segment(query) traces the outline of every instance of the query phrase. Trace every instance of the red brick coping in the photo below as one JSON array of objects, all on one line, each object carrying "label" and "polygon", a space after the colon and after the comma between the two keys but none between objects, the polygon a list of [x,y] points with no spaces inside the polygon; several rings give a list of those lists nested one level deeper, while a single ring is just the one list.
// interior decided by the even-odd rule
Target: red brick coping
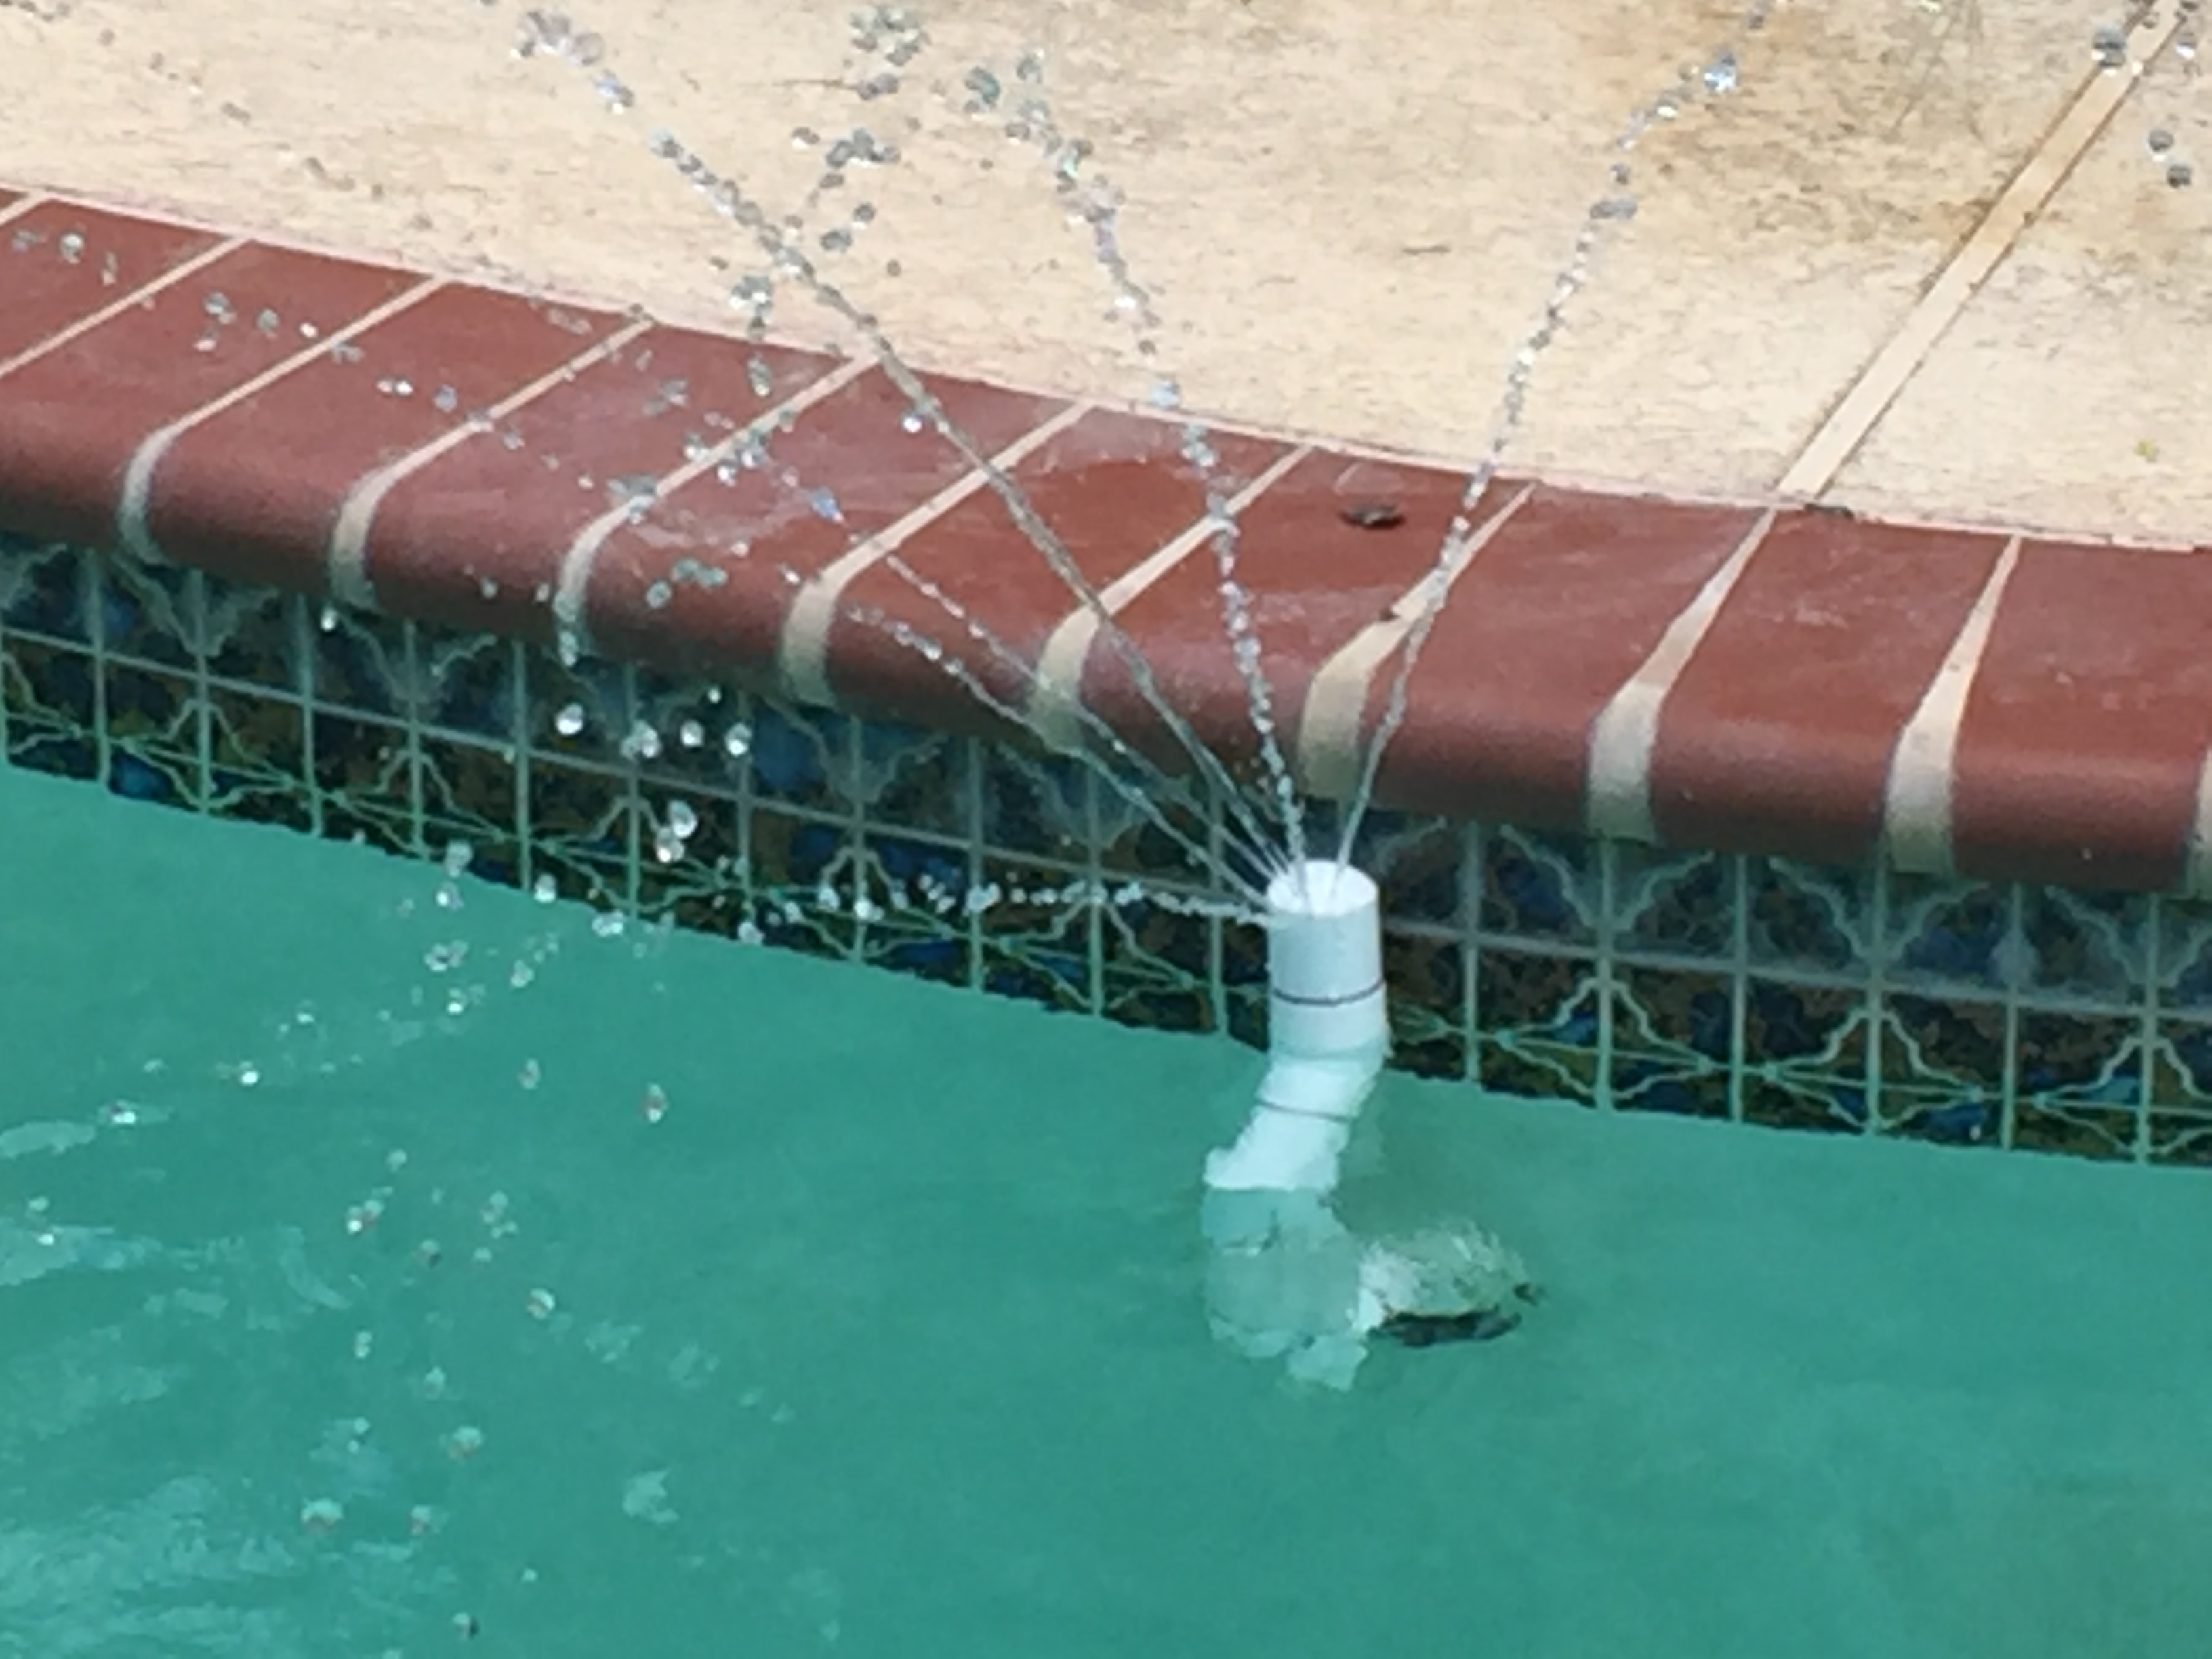
[{"label": "red brick coping", "polygon": [[[0,528],[131,550],[433,622],[545,639],[564,623],[599,653],[757,683],[927,726],[989,723],[947,658],[1050,730],[1077,716],[975,641],[977,626],[1147,747],[1156,740],[1122,661],[969,466],[872,364],[701,333],[51,198],[0,191]],[[1881,848],[1899,867],[2106,888],[2212,891],[2212,561],[2197,550],[2087,544],[2003,530],[1879,524],[1810,507],[1602,495],[1500,477],[1478,503],[1476,536],[1412,681],[1409,713],[1380,773],[1383,802],[1417,811],[1844,862]],[[1358,737],[1379,718],[1405,617],[1458,502],[1462,481],[1437,468],[1220,430],[1215,477],[1241,505],[1238,574],[1250,592],[1283,731],[1310,787],[1342,794]],[[947,411],[1018,481],[1203,738],[1232,757],[1252,748],[1244,690],[1225,642],[1200,473],[1171,420],[933,376]]]}]

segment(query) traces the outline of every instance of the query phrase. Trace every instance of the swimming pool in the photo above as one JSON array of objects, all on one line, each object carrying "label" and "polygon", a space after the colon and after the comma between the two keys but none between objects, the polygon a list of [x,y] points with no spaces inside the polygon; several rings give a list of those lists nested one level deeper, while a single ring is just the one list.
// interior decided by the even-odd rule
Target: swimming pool
[{"label": "swimming pool", "polygon": [[471,1631],[480,1653],[1024,1655],[1428,1652],[1870,1655],[2187,1653],[2212,1609],[2195,1549],[2212,1531],[2212,1431],[2198,1405],[2212,1315],[2191,1290],[2212,1221],[2185,1173],[1757,1132],[1648,1115],[1580,1113],[1390,1076],[1345,1209],[1368,1228],[1473,1214],[1522,1247],[1549,1294],[1523,1328],[1493,1343],[1376,1354],[1348,1395],[1304,1389],[1210,1341],[1201,1306],[1195,1173],[1245,1107],[1256,1056],[1218,1041],[1144,1031],[693,934],[619,929],[583,910],[353,848],[130,806],[68,783],[0,769],[6,1091],[1,1109],[0,1652],[112,1656],[433,1653]]}]

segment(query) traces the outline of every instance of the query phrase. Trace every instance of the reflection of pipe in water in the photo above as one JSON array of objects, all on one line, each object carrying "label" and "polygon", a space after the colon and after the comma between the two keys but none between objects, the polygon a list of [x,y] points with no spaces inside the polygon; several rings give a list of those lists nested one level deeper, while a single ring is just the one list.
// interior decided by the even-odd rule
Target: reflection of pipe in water
[{"label": "reflection of pipe in water", "polygon": [[1347,1388],[1365,1354],[1367,1336],[1378,1329],[1411,1341],[1497,1334],[1517,1321],[1515,1304],[1534,1297],[1519,1261],[1482,1232],[1440,1231],[1401,1247],[1364,1246],[1341,1224],[1332,1205],[1346,1144],[1388,1056],[1389,1030],[1382,972],[1379,895],[1372,878],[1345,865],[1312,860],[1278,874],[1268,887],[1269,1060],[1251,1115],[1234,1144],[1207,1157],[1201,1220],[1209,1246],[1207,1297],[1214,1333],[1255,1358],[1282,1358],[1294,1377]]}]

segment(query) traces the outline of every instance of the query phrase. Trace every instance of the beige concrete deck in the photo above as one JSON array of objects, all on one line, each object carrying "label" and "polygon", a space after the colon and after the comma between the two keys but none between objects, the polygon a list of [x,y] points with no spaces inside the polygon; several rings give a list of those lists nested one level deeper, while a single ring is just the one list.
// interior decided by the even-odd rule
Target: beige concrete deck
[{"label": "beige concrete deck", "polygon": [[[962,74],[1042,45],[1054,113],[1127,193],[1123,244],[1169,321],[1165,356],[1193,408],[1217,416],[1464,460],[1481,450],[1509,358],[1540,311],[1629,113],[1735,33],[1741,7],[1696,0],[1602,0],[1571,8],[1464,0],[950,0],[918,5],[933,39],[896,99],[863,103],[834,82],[852,64],[846,0],[579,0],[574,23],[600,33],[637,106],[611,115],[571,65],[511,55],[520,8],[469,0],[85,0],[56,18],[0,9],[0,177],[222,224],[727,325],[723,294],[752,253],[644,144],[664,126],[777,209],[798,206],[820,167],[788,135],[866,125],[905,149],[898,167],[855,173],[845,195],[881,210],[839,273],[918,363],[1094,396],[1136,398],[1147,382],[1080,232],[1066,226],[1036,154],[958,113]],[[1567,331],[1540,363],[1517,467],[1694,495],[1770,491],[2085,85],[2100,9],[2076,0],[1785,0],[1742,49],[1741,89],[1656,129],[1637,153],[1638,214],[1613,229]],[[2212,226],[2212,101],[2170,52],[2156,59],[2051,202],[1942,336],[1829,489],[1834,499],[1897,515],[2002,520],[2078,532],[2212,541],[2212,308],[2203,281]],[[2169,189],[2144,149],[2152,126],[2172,130],[2199,182]]]}]

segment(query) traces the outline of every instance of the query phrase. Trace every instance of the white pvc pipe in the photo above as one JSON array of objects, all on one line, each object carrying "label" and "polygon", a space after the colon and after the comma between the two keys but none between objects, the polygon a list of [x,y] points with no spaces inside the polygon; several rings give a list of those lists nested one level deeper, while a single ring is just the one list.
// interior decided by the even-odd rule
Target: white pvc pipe
[{"label": "white pvc pipe", "polygon": [[1348,866],[1315,859],[1281,872],[1268,884],[1267,901],[1270,1059],[1252,1115],[1235,1145],[1208,1156],[1205,1181],[1214,1190],[1331,1193],[1337,1183],[1343,1147],[1388,1055],[1389,1030],[1382,976],[1378,889],[1371,878]]}]

